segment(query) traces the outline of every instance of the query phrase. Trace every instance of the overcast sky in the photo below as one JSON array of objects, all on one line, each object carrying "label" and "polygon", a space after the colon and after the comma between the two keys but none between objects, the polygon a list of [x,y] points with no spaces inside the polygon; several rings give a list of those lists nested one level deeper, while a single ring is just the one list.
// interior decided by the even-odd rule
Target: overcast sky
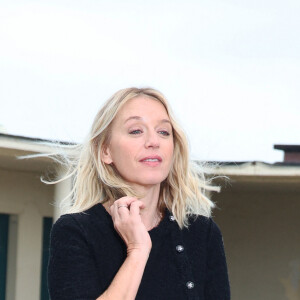
[{"label": "overcast sky", "polygon": [[142,1],[101,0],[71,1],[16,1],[0,0],[0,123],[9,134],[77,142],[83,141],[97,111],[105,100],[121,88],[132,86],[151,86],[163,92],[169,101],[179,121],[187,133],[190,142],[193,158],[203,160],[232,161],[263,161],[271,163],[283,160],[282,152],[273,149],[273,144],[300,144],[300,37],[300,0],[233,1],[221,0],[190,1],[162,0]]}]

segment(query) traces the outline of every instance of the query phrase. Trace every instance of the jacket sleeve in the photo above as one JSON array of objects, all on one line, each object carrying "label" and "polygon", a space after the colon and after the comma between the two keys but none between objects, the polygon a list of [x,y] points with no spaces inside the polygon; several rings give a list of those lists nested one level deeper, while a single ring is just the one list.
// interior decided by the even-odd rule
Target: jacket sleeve
[{"label": "jacket sleeve", "polygon": [[94,258],[89,248],[84,234],[79,225],[72,215],[64,215],[53,225],[51,233],[50,244],[50,254],[48,268],[48,287],[51,300],[63,300],[67,299],[78,300],[94,300],[101,295],[101,290]]},{"label": "jacket sleeve", "polygon": [[208,236],[208,242],[207,267],[205,287],[205,300],[230,300],[230,288],[228,274],[227,266],[222,235],[220,230],[216,223],[211,219],[210,228]]}]

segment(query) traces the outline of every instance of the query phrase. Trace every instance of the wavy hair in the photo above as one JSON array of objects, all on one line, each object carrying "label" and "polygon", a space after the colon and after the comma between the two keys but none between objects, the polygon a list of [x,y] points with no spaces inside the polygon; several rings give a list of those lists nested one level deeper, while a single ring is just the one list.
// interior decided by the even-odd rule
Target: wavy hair
[{"label": "wavy hair", "polygon": [[211,185],[212,178],[207,179],[204,172],[204,165],[198,165],[190,160],[188,142],[185,134],[176,121],[169,105],[165,97],[157,90],[150,88],[126,88],[115,93],[103,106],[97,114],[92,125],[89,135],[84,143],[70,147],[68,156],[56,156],[56,160],[68,167],[66,175],[59,179],[48,183],[58,183],[68,178],[72,178],[71,202],[71,206],[66,198],[61,202],[60,206],[64,213],[75,213],[84,211],[98,203],[103,203],[110,199],[117,199],[124,196],[140,197],[112,166],[103,162],[101,158],[102,152],[109,143],[112,122],[120,109],[128,100],[142,96],[148,97],[161,102],[164,106],[170,119],[173,131],[174,152],[173,163],[170,171],[167,177],[161,184],[159,199],[159,209],[168,208],[173,214],[180,227],[188,227],[188,217],[192,215],[202,215],[207,217],[211,217],[211,210],[215,205],[208,197],[209,191],[219,191],[220,187]]}]

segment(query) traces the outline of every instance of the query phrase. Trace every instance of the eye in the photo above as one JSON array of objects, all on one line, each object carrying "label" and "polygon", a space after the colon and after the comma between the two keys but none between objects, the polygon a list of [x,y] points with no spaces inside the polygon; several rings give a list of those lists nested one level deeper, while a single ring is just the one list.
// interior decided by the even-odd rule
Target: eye
[{"label": "eye", "polygon": [[170,136],[170,133],[168,131],[162,130],[160,131],[159,132],[159,133],[165,136]]},{"label": "eye", "polygon": [[129,132],[129,134],[136,135],[142,133],[142,131],[138,129],[134,130],[133,130]]}]

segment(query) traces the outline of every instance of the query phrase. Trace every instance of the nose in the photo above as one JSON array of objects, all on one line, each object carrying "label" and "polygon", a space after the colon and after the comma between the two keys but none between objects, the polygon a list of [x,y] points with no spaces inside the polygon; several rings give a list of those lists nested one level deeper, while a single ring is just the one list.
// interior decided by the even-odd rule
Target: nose
[{"label": "nose", "polygon": [[145,143],[145,147],[148,148],[158,148],[159,146],[159,138],[157,134],[157,132],[154,132],[150,131],[152,132],[148,132],[146,136]]}]

